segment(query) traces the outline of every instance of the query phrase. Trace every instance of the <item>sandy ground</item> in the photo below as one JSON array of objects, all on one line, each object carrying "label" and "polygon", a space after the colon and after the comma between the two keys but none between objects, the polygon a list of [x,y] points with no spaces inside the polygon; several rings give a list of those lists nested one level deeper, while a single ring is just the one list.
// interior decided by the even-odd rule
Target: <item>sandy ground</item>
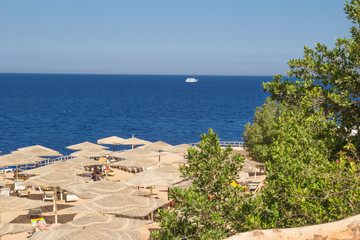
[{"label": "sandy ground", "polygon": [[[62,224],[76,219],[84,215],[82,214],[77,214],[67,211],[68,208],[88,200],[80,199],[76,202],[70,202],[68,203],[63,200],[58,200],[58,224]],[[24,211],[5,213],[1,214],[1,221],[6,222],[13,223],[25,226],[31,227],[30,221],[27,217],[28,210]],[[48,201],[49,205],[50,206],[42,207],[43,216],[47,223],[52,225],[52,227],[57,227],[54,223],[55,218],[53,212],[53,206],[51,201]],[[114,168],[115,176],[109,176],[105,181],[123,181],[133,176],[134,174]],[[142,235],[141,240],[150,239],[150,232],[154,229],[159,229],[158,223],[153,222],[153,223],[137,228],[136,230],[140,231]],[[160,165],[164,164],[169,165],[182,160],[184,156],[178,155],[166,155],[160,157]],[[156,187],[153,191],[153,197],[166,200],[168,199],[167,192],[167,187]],[[30,233],[26,232],[12,235],[6,235],[1,238],[4,240],[16,240],[27,239]],[[30,199],[37,200],[42,200],[42,192],[40,191],[29,188],[30,192]],[[256,175],[257,177],[252,176],[245,181],[261,182],[265,177],[264,173]],[[13,182],[13,173],[6,173],[6,181],[10,183]],[[14,191],[9,195],[15,196]],[[140,189],[146,191],[151,191],[148,189]],[[154,156],[154,159],[158,159],[158,156]]]}]

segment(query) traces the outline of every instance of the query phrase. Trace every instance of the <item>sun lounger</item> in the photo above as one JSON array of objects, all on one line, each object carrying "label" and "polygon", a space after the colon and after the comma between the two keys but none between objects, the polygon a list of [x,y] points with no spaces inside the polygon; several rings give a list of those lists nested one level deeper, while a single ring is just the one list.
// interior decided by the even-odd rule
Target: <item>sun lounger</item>
[{"label": "sun lounger", "polygon": [[252,181],[246,183],[246,184],[250,192],[251,191],[255,191],[258,187],[260,184],[260,182],[250,182]]},{"label": "sun lounger", "polygon": [[248,172],[240,172],[239,176],[240,174],[240,179],[246,179],[250,177]]},{"label": "sun lounger", "polygon": [[17,193],[18,197],[29,197],[30,195],[30,191],[28,189],[24,189],[22,190],[18,190]]},{"label": "sun lounger", "polygon": [[78,197],[76,195],[70,194],[66,194],[66,202],[69,202],[78,201]]},{"label": "sun lounger", "polygon": [[51,200],[54,200],[54,192],[52,191],[46,191],[44,192],[43,193],[43,201],[49,200],[53,201]]},{"label": "sun lounger", "polygon": [[4,187],[7,188],[11,189],[10,190],[10,191],[14,189],[14,184],[12,183],[7,183],[7,185],[6,183]]},{"label": "sun lounger", "polygon": [[29,209],[27,217],[28,217],[28,219],[32,218],[33,217],[42,217],[42,212],[41,208],[36,208],[32,209]]},{"label": "sun lounger", "polygon": [[20,184],[25,180],[20,179],[16,179],[14,182],[14,191],[17,192],[19,190],[24,190],[25,188],[25,186],[21,186]]},{"label": "sun lounger", "polygon": [[0,194],[3,195],[9,196],[10,194],[10,188],[2,188]]},{"label": "sun lounger", "polygon": [[34,230],[32,231],[35,232],[41,232],[43,231],[39,229],[38,225],[38,221],[39,221],[44,224],[47,225],[45,219],[41,217],[42,218],[39,218],[31,219],[31,223]]}]

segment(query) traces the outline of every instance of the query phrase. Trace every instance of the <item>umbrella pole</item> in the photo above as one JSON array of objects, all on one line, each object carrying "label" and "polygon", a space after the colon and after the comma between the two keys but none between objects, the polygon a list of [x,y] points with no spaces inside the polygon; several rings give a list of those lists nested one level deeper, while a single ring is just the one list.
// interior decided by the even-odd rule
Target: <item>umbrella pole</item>
[{"label": "umbrella pole", "polygon": [[3,180],[5,180],[6,176],[5,170],[5,166],[3,166]]},{"label": "umbrella pole", "polygon": [[115,144],[113,144],[113,153],[115,150]]},{"label": "umbrella pole", "polygon": [[58,222],[57,209],[57,187],[54,187],[54,204],[53,209],[55,216],[55,224],[59,223]]},{"label": "umbrella pole", "polygon": [[18,179],[18,165],[16,165],[16,179]]}]

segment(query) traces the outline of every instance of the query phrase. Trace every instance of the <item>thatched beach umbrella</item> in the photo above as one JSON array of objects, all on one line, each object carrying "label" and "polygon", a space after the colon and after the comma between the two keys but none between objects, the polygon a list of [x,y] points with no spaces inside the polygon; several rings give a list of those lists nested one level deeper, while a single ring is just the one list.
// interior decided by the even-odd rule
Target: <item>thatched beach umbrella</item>
[{"label": "thatched beach umbrella", "polygon": [[155,210],[168,204],[170,202],[164,200],[138,196],[132,195],[125,195],[118,193],[114,194],[99,196],[94,198],[86,202],[80,204],[68,209],[68,211],[94,213],[109,214],[130,217],[143,217],[147,216]]},{"label": "thatched beach umbrella", "polygon": [[22,210],[29,209],[37,208],[49,205],[49,203],[47,203],[40,201],[32,200],[23,198],[11,197],[13,196],[0,195],[0,215],[1,213],[10,212],[14,212]]},{"label": "thatched beach umbrella", "polygon": [[83,199],[90,199],[100,195],[104,195],[116,193],[121,193],[125,195],[146,195],[147,193],[134,188],[130,187],[126,185],[121,182],[112,182],[104,180],[103,181],[99,181],[86,183],[83,184],[71,185],[63,187],[63,189],[73,194],[74,194]]},{"label": "thatched beach umbrella", "polygon": [[23,210],[27,209],[38,208],[40,207],[49,205],[49,203],[47,203],[40,201],[32,200],[24,198],[19,198],[10,196],[0,195],[0,213],[11,212]]},{"label": "thatched beach umbrella", "polygon": [[39,162],[46,160],[45,159],[38,157],[34,155],[30,155],[25,153],[19,152],[13,152],[13,153],[1,156],[0,161],[0,167],[4,168],[3,169],[4,176],[5,178],[5,167],[10,166],[16,166],[16,178],[18,178],[18,166],[22,165],[33,164]]},{"label": "thatched beach umbrella", "polygon": [[125,139],[123,140],[121,144],[124,145],[132,145],[132,148],[133,150],[136,145],[144,145],[152,143],[149,141],[144,140],[137,138],[133,136],[131,138]]},{"label": "thatched beach umbrella", "polygon": [[182,181],[183,179],[180,172],[179,173],[178,167],[172,166],[166,166],[157,168],[145,171],[137,174],[127,180],[123,181],[126,185],[131,186],[149,187],[152,186],[170,186],[174,184],[175,183]]},{"label": "thatched beach umbrella", "polygon": [[137,231],[125,231],[115,230],[105,229],[107,230],[92,228],[84,227],[82,228],[77,228],[67,229],[63,230],[63,229],[59,230],[55,228],[45,231],[36,233],[29,239],[34,240],[81,240],[79,239],[94,240],[104,239],[111,240],[141,240],[141,233]]},{"label": "thatched beach umbrella", "polygon": [[141,150],[139,149],[143,150],[156,151],[164,151],[162,150],[168,147],[169,147],[173,146],[169,144],[162,141],[158,141],[156,142],[150,143],[143,146],[141,146],[137,148],[135,149],[137,150]]},{"label": "thatched beach umbrella", "polygon": [[108,149],[108,147],[103,146],[89,142],[85,141],[85,142],[69,146],[65,147],[68,149],[75,150],[92,149]]},{"label": "thatched beach umbrella", "polygon": [[70,156],[74,156],[79,157],[77,156],[90,157],[99,157],[109,155],[112,153],[111,151],[103,149],[84,149],[70,154]]},{"label": "thatched beach umbrella", "polygon": [[108,230],[130,231],[135,229],[141,226],[151,223],[151,221],[147,220],[143,220],[131,218],[116,217],[111,215],[89,214],[81,217],[77,219],[61,225],[56,228],[57,230],[61,230],[79,228],[85,228],[83,227],[90,228]]},{"label": "thatched beach umbrella", "polygon": [[39,175],[48,173],[52,171],[57,172],[64,172],[68,174],[83,174],[88,173],[88,172],[84,170],[84,169],[81,165],[68,163],[69,162],[57,162],[52,164],[36,168],[24,171],[23,174],[35,175]]},{"label": "thatched beach umbrella", "polygon": [[36,177],[32,177],[21,183],[21,185],[26,186],[31,186],[35,187],[42,186],[52,187],[54,190],[54,207],[55,219],[55,223],[57,223],[57,188],[60,187],[65,187],[65,186],[78,184],[85,183],[85,180],[82,178],[77,176],[72,173],[68,173],[56,171],[49,171],[48,173],[37,176]]},{"label": "thatched beach umbrella", "polygon": [[157,162],[159,161],[149,159],[141,158],[129,158],[126,160],[121,161],[114,163],[110,163],[110,166],[117,167],[135,167],[137,168],[153,166],[159,163]]},{"label": "thatched beach umbrella", "polygon": [[0,186],[5,186],[7,183],[3,180],[0,179]]},{"label": "thatched beach umbrella", "polygon": [[115,149],[115,145],[121,145],[122,143],[125,139],[115,136],[110,136],[112,137],[102,138],[104,139],[100,139],[96,142],[99,144],[106,144],[113,145],[113,152]]},{"label": "thatched beach umbrella", "polygon": [[13,224],[2,222],[0,222],[0,236],[2,236],[10,234],[14,234],[24,232],[31,231],[32,229],[31,227],[27,227],[20,225]]},{"label": "thatched beach umbrella", "polygon": [[102,162],[87,158],[88,157],[79,156],[74,158],[73,158],[66,161],[66,163],[78,165],[85,166],[90,166],[103,165],[104,163]]},{"label": "thatched beach umbrella", "polygon": [[162,167],[156,168],[139,173],[135,175],[127,180],[123,181],[126,185],[131,186],[146,187],[150,187],[150,196],[152,196],[152,190],[153,186],[164,186],[169,187],[178,182],[182,181],[183,179],[180,172],[179,173],[178,167],[172,166],[164,166]]},{"label": "thatched beach umbrella", "polygon": [[254,172],[255,175],[255,179],[256,177],[257,168],[259,168],[265,166],[265,164],[258,162],[250,160],[245,160],[243,163],[243,167],[241,171],[244,172]]},{"label": "thatched beach umbrella", "polygon": [[57,151],[51,149],[40,145],[33,145],[35,146],[31,146],[22,148],[18,148],[16,152],[26,153],[27,154],[35,156],[40,156],[44,157],[51,156],[62,156],[62,154]]},{"label": "thatched beach umbrella", "polygon": [[169,146],[163,149],[165,151],[169,153],[180,153],[184,154],[188,152],[188,150],[191,146],[188,144],[179,144],[181,145]]}]

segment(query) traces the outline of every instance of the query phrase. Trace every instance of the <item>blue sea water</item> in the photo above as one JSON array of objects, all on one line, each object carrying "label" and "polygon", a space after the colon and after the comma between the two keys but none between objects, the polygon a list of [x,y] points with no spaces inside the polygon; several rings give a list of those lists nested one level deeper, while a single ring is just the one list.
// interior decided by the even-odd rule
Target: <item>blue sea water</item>
[{"label": "blue sea water", "polygon": [[[262,82],[271,81],[272,77],[238,76],[201,76],[157,75],[93,75],[71,74],[1,74],[0,75],[0,149],[4,154],[22,147],[39,144],[67,154],[66,146],[86,141],[95,142],[102,138],[115,135],[123,138],[136,137],[151,141],[162,141],[172,144],[190,143],[200,141],[200,133],[206,133],[210,127],[216,132],[221,140],[241,141],[245,124],[253,119],[255,107],[262,105],[268,94],[262,91]],[[201,80],[196,83],[185,83],[186,77],[195,77]]]}]

